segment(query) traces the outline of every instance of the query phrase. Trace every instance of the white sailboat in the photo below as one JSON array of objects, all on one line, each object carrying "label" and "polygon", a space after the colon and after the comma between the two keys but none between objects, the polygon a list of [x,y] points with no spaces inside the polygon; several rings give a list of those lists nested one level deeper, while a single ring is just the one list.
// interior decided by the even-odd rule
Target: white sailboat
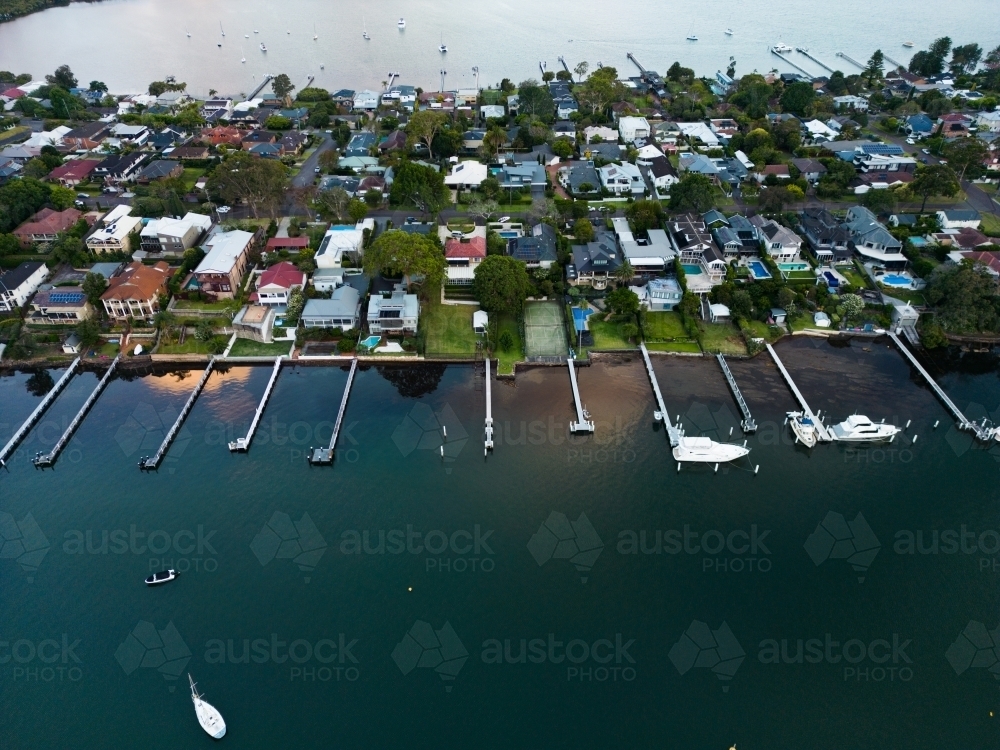
[{"label": "white sailboat", "polygon": [[314,32],[313,39],[314,41],[318,39],[318,35],[316,32],[316,27],[314,22]]},{"label": "white sailboat", "polygon": [[249,34],[244,34],[244,38],[247,39],[249,39]]},{"label": "white sailboat", "polygon": [[226,35],[220,20],[220,29],[222,37],[225,37]]},{"label": "white sailboat", "polygon": [[367,20],[363,19],[363,33],[362,35],[364,39],[369,40],[370,38],[366,28],[366,21]]},{"label": "white sailboat", "polygon": [[441,38],[441,43],[438,48],[440,53],[447,53],[448,49],[446,45],[444,44],[443,39],[443,32]]},{"label": "white sailboat", "polygon": [[717,442],[707,437],[694,437],[682,436],[677,446],[673,448],[672,453],[675,460],[679,462],[714,463],[724,463],[736,460],[749,454],[750,449],[740,445]]},{"label": "white sailboat", "polygon": [[186,30],[185,32],[187,37],[189,38],[191,37],[191,33],[190,32]]},{"label": "white sailboat", "polygon": [[225,736],[226,730],[225,722],[219,711],[212,705],[204,701],[196,689],[196,684],[189,673],[189,681],[192,694],[192,699],[200,726],[214,739],[220,739]]},{"label": "white sailboat", "polygon": [[891,440],[902,430],[894,425],[882,423],[874,423],[867,416],[855,414],[850,416],[844,421],[832,427],[831,431],[835,440],[845,442],[875,442]]},{"label": "white sailboat", "polygon": [[241,47],[241,63],[245,63],[246,61],[245,55],[242,46]]}]

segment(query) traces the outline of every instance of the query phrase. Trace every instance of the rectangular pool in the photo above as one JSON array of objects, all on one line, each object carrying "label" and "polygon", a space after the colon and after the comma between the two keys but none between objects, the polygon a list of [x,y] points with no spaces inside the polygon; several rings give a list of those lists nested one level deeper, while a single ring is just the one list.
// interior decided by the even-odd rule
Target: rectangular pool
[{"label": "rectangular pool", "polygon": [[593,310],[585,310],[578,308],[573,308],[572,312],[574,320],[575,329],[578,331],[586,330],[586,320],[593,312]]},{"label": "rectangular pool", "polygon": [[811,267],[808,263],[780,263],[776,265],[780,271],[783,272],[810,271]]},{"label": "rectangular pool", "polygon": [[686,275],[690,276],[699,275],[702,273],[701,267],[699,265],[691,264],[682,264],[682,267]]},{"label": "rectangular pool", "polygon": [[754,260],[747,263],[747,265],[750,271],[752,277],[756,280],[772,279],[772,276],[762,262]]}]

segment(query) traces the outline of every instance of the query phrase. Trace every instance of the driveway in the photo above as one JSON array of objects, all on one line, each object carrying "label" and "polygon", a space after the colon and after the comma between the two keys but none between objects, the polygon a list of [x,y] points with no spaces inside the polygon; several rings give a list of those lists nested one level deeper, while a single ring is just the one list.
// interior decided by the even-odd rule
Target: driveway
[{"label": "driveway", "polygon": [[300,188],[307,187],[315,183],[317,173],[315,171],[319,164],[319,158],[322,153],[334,147],[335,143],[330,134],[320,131],[323,139],[314,152],[307,157],[298,173],[291,179],[291,186],[294,188]]}]

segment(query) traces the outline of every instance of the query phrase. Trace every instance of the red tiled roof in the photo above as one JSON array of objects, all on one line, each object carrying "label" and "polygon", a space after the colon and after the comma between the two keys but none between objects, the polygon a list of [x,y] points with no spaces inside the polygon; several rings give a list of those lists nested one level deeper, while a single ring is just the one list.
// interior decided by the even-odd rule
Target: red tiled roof
[{"label": "red tiled roof", "polygon": [[26,95],[25,92],[18,88],[14,87],[6,90],[0,93],[0,95],[9,99],[14,99],[22,97]]},{"label": "red tiled roof", "polygon": [[299,249],[307,248],[309,245],[309,238],[301,236],[297,237],[275,237],[268,240],[266,248],[267,251],[286,248]]},{"label": "red tiled roof", "polygon": [[289,262],[281,262],[267,269],[261,276],[257,288],[273,285],[288,289],[295,285],[302,286],[305,282],[305,274],[301,271],[293,264]]},{"label": "red tiled roof", "polygon": [[987,266],[995,271],[1000,272],[1000,257],[995,253],[981,251],[965,252],[964,257]]},{"label": "red tiled roof", "polygon": [[449,258],[485,258],[487,253],[486,250],[486,238],[477,236],[464,241],[455,238],[451,238],[446,241],[445,248],[445,256]]},{"label": "red tiled roof", "polygon": [[783,164],[777,165],[766,165],[762,171],[762,174],[769,175],[769,174],[780,175],[790,175],[789,170],[787,165]]},{"label": "red tiled roof", "polygon": [[53,234],[67,230],[75,224],[82,215],[80,211],[73,209],[69,209],[59,212],[46,208],[38,212],[30,219],[22,224],[14,230],[13,234],[22,237],[33,235]]},{"label": "red tiled roof", "polygon": [[100,160],[85,160],[81,159],[68,161],[62,165],[54,169],[49,173],[48,178],[52,180],[69,179],[83,180],[100,162]]},{"label": "red tiled roof", "polygon": [[109,288],[103,293],[101,298],[105,300],[150,300],[157,296],[163,288],[170,274],[169,265],[162,260],[153,266],[146,266],[137,261],[129,264],[120,274],[109,279]]}]

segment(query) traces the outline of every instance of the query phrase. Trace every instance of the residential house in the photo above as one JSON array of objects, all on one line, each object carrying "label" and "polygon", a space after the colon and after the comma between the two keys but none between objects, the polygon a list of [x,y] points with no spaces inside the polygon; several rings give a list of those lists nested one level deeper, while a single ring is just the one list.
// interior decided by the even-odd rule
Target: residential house
[{"label": "residential house", "polygon": [[616,238],[621,255],[633,267],[633,278],[646,279],[661,274],[671,266],[677,254],[673,248],[665,231],[661,229],[648,229],[645,239],[636,239],[631,232],[627,220],[619,217],[612,220]]},{"label": "residential house", "polygon": [[374,293],[370,296],[366,315],[369,332],[376,335],[415,335],[419,324],[419,303],[416,295],[406,293],[402,284],[395,286],[391,293]]},{"label": "residential house", "polygon": [[203,146],[180,146],[164,150],[164,155],[181,161],[196,160],[205,160],[209,158],[210,154],[208,148]]},{"label": "residential house", "polygon": [[953,247],[962,250],[973,250],[980,247],[993,244],[993,240],[976,229],[968,227],[964,227],[960,229],[953,229],[938,233],[932,233],[929,239],[939,245],[946,247]]},{"label": "residential house", "polygon": [[183,173],[183,168],[179,161],[169,160],[155,160],[146,165],[136,176],[136,182],[143,184],[147,184],[152,181],[163,179],[174,178],[180,177]]},{"label": "residential house", "polygon": [[[447,282],[451,284],[469,285],[473,283],[475,270],[487,255],[486,246],[485,229],[477,226],[475,234],[459,237],[450,237],[444,241],[444,252],[447,264]],[[442,226],[441,230],[446,233],[448,228]],[[484,230],[481,236],[477,233],[480,229]]]},{"label": "residential house", "polygon": [[557,236],[554,228],[547,224],[541,223],[534,226],[529,235],[508,239],[507,254],[512,257],[525,263],[528,268],[550,268],[557,259]]},{"label": "residential house", "polygon": [[157,96],[156,104],[160,106],[169,108],[178,107],[190,101],[191,97],[184,91],[165,91]]},{"label": "residential house", "polygon": [[354,225],[333,225],[327,231],[314,257],[317,268],[326,269],[343,267],[343,259],[346,254],[356,262],[362,255],[365,229],[370,232],[374,230],[374,219],[368,218]]},{"label": "residential house", "polygon": [[235,127],[228,127],[219,126],[202,130],[200,137],[201,140],[206,142],[213,146],[226,145],[240,147],[242,142],[243,131]]},{"label": "residential house", "polygon": [[824,208],[806,208],[799,215],[799,230],[805,238],[814,257],[821,264],[848,263],[852,253],[850,246],[851,234],[836,218],[831,212]]},{"label": "residential house", "polygon": [[995,278],[1000,278],[1000,255],[994,252],[982,251],[956,251],[958,252],[949,253],[949,257],[956,262],[963,260],[971,260],[973,264],[983,266]]},{"label": "residential house", "polygon": [[717,164],[713,160],[702,154],[697,154],[689,152],[684,152],[679,155],[679,167],[681,172],[692,172],[701,174],[707,177],[715,184],[719,184],[720,180],[719,178],[720,170]]},{"label": "residential house", "polygon": [[372,192],[386,193],[386,183],[384,179],[377,175],[368,175],[361,179],[356,192],[360,197]]},{"label": "residential house", "polygon": [[709,119],[709,127],[719,140],[728,144],[732,137],[739,132],[739,126],[737,122],[730,118]]},{"label": "residential house", "polygon": [[0,157],[0,185],[2,185],[22,171],[22,167],[20,163],[13,159],[4,157]]},{"label": "residential house", "polygon": [[637,117],[625,116],[618,119],[618,129],[622,139],[626,143],[630,143],[634,141],[638,138],[645,138],[650,137],[651,133],[650,125],[647,119],[643,117]]},{"label": "residential house", "polygon": [[569,120],[559,120],[554,123],[552,128],[554,136],[557,138],[563,137],[575,141],[576,137],[576,124]]},{"label": "residential house", "polygon": [[800,173],[802,177],[812,184],[816,184],[827,171],[826,167],[822,163],[816,159],[808,158],[794,158],[792,163]]},{"label": "residential house", "polygon": [[671,186],[680,180],[675,169],[666,156],[660,156],[651,160],[649,164],[649,178],[654,192],[660,194],[669,193]]},{"label": "residential house", "polygon": [[686,137],[693,142],[698,142],[706,148],[717,148],[721,146],[721,141],[719,136],[714,132],[710,126],[703,122],[678,122],[676,124],[681,133]]},{"label": "residential house", "polygon": [[937,220],[942,229],[958,229],[965,228],[978,229],[981,222],[981,218],[979,212],[975,210],[960,210],[952,209],[950,210],[938,210],[936,213]]},{"label": "residential house", "polygon": [[454,92],[456,104],[457,107],[464,108],[471,108],[477,104],[479,96],[479,92],[477,88],[462,88]]},{"label": "residential house", "polygon": [[73,208],[58,211],[48,208],[43,208],[26,221],[13,230],[12,234],[18,238],[23,246],[27,247],[34,243],[50,243],[56,240],[59,233],[67,231],[75,225],[84,214]]},{"label": "residential house", "polygon": [[207,120],[213,121],[220,120],[228,120],[233,113],[234,104],[232,99],[218,98],[213,98],[204,102],[201,109],[202,116]]},{"label": "residential house", "polygon": [[23,262],[14,268],[0,272],[0,312],[9,313],[17,310],[25,304],[43,283],[48,275],[48,268],[44,263],[36,262]]},{"label": "residential house", "polygon": [[623,147],[615,142],[602,142],[596,143],[584,144],[580,146],[580,155],[582,160],[587,161],[592,161],[598,164],[602,163],[616,162],[620,162],[622,158]]},{"label": "residential house", "polygon": [[85,123],[71,130],[62,137],[63,144],[73,149],[82,150],[91,150],[99,147],[104,139],[108,137],[110,129],[107,123],[99,121]]},{"label": "residential house", "polygon": [[281,146],[274,143],[258,143],[251,146],[247,151],[249,153],[262,158],[275,159],[280,159],[283,152]]},{"label": "residential house", "polygon": [[309,118],[310,112],[309,108],[305,107],[300,107],[296,108],[289,108],[278,110],[277,116],[290,120],[296,128],[301,128]]},{"label": "residential house", "polygon": [[355,177],[351,177],[335,175],[322,177],[318,190],[325,191],[332,190],[337,188],[342,189],[350,196],[354,197],[361,181]]},{"label": "residential house", "polygon": [[843,226],[850,234],[849,246],[863,261],[888,270],[903,270],[908,263],[902,252],[902,243],[890,234],[887,228],[881,224],[869,209],[856,205],[849,210]]},{"label": "residential house", "polygon": [[860,173],[894,173],[898,172],[914,174],[918,162],[913,158],[908,156],[859,153],[854,157],[854,164]]},{"label": "residential house", "polygon": [[454,111],[456,106],[454,92],[424,92],[419,95],[420,109],[428,109],[449,112]]},{"label": "residential house", "polygon": [[342,89],[335,92],[331,95],[331,101],[339,107],[345,107],[352,108],[356,94],[355,90]]},{"label": "residential house", "polygon": [[641,196],[645,193],[646,187],[639,168],[633,164],[625,162],[621,164],[612,164],[603,166],[597,169],[602,189],[618,195],[625,195],[629,194]]},{"label": "residential house", "polygon": [[851,110],[857,112],[867,112],[869,108],[869,103],[867,99],[863,97],[854,95],[843,95],[833,97],[834,104],[837,110]]},{"label": "residential house", "polygon": [[572,162],[567,166],[561,167],[558,172],[560,183],[574,195],[588,194],[596,192],[600,189],[601,182],[600,177],[592,162]]},{"label": "residential house", "polygon": [[139,231],[142,225],[142,218],[131,214],[131,207],[122,203],[110,211],[98,222],[98,227],[91,235],[86,238],[86,244],[89,250],[94,253],[117,252],[124,252],[129,253],[133,251],[131,235]]},{"label": "residential house", "polygon": [[585,142],[589,144],[597,137],[602,141],[607,142],[617,143],[619,136],[619,131],[615,129],[604,126],[589,126],[583,129]]},{"label": "residential house", "polygon": [[756,176],[757,181],[763,183],[768,176],[772,175],[778,180],[789,180],[791,175],[787,164],[778,164],[776,165],[766,165]]},{"label": "residential house", "polygon": [[227,299],[235,297],[248,266],[250,253],[262,234],[260,230],[255,234],[238,230],[227,232],[218,232],[210,236],[203,246],[207,253],[194,271],[194,277],[201,291],[218,297]]},{"label": "residential house", "polygon": [[151,134],[149,129],[145,126],[141,125],[133,125],[122,123],[117,123],[111,127],[111,134],[112,138],[118,140],[120,145],[129,145],[137,147],[146,144]]},{"label": "residential house", "polygon": [[364,131],[353,134],[350,139],[343,153],[344,157],[363,157],[370,156],[371,149],[378,145],[378,135],[369,131]]},{"label": "residential house", "polygon": [[358,328],[359,324],[361,301],[361,296],[357,289],[349,285],[343,285],[336,288],[329,299],[311,299],[307,301],[299,319],[305,328],[333,328],[338,327],[345,330]]},{"label": "residential house", "polygon": [[142,250],[151,253],[161,253],[179,256],[192,247],[196,246],[201,238],[212,226],[211,216],[190,212],[180,219],[167,217],[149,220],[139,233]]},{"label": "residential house", "polygon": [[672,311],[680,302],[684,292],[675,276],[666,278],[650,278],[646,285],[646,295],[647,306],[650,311]]},{"label": "residential house", "polygon": [[637,152],[635,164],[639,166],[648,166],[653,159],[664,157],[663,151],[653,139],[637,139],[635,145]]},{"label": "residential house", "polygon": [[187,141],[190,137],[184,132],[176,127],[167,127],[150,136],[147,142],[149,146],[155,150],[160,151]]},{"label": "residential house", "polygon": [[629,102],[615,102],[611,104],[612,116],[616,122],[623,116],[631,116],[638,115],[638,111],[634,105]]},{"label": "residential house", "polygon": [[120,272],[109,279],[107,288],[100,298],[108,316],[114,319],[134,318],[139,319],[149,319],[159,310],[159,297],[167,295],[167,283],[171,276],[171,270],[166,262],[160,261],[151,267],[137,261],[129,264]]},{"label": "residential house", "polygon": [[976,118],[976,125],[980,133],[984,131],[994,133],[1000,132],[1000,110],[994,111],[985,111],[977,113]]},{"label": "residential house", "polygon": [[270,254],[284,250],[293,253],[297,253],[309,247],[309,238],[305,236],[291,237],[275,237],[268,239],[266,246],[266,252]]},{"label": "residential house", "polygon": [[757,228],[763,246],[769,257],[776,262],[785,263],[797,260],[802,246],[802,240],[796,233],[772,220],[757,215],[750,218],[750,222]]},{"label": "residential house", "polygon": [[241,143],[241,149],[245,150],[249,150],[254,146],[260,144],[274,144],[278,138],[278,134],[272,131],[262,130],[252,130],[243,132]]},{"label": "residential house", "polygon": [[[760,250],[760,236],[758,228],[752,221],[741,215],[737,214],[723,219],[720,225],[712,230],[712,237],[728,262],[757,255]],[[711,220],[710,212],[703,216],[707,224],[716,223]]]},{"label": "residential house", "polygon": [[405,131],[397,129],[391,133],[378,144],[379,151],[384,154],[393,151],[407,149],[407,136]]},{"label": "residential house", "polygon": [[494,175],[498,180],[502,188],[511,189],[526,187],[543,192],[547,184],[546,172],[543,166],[537,163],[529,162],[518,164],[506,164]]},{"label": "residential house", "polygon": [[688,274],[688,290],[698,293],[705,293],[725,279],[727,263],[723,254],[716,246],[704,220],[695,214],[685,214],[668,223],[667,233],[675,251],[681,258],[682,263],[686,265],[698,265],[702,272],[698,274]]},{"label": "residential house", "polygon": [[308,140],[308,135],[300,132],[287,132],[282,135],[276,143],[281,149],[283,155],[296,155],[300,153]]},{"label": "residential house", "polygon": [[572,250],[572,262],[567,267],[567,283],[573,286],[589,286],[602,291],[614,277],[614,273],[622,265],[622,258],[618,248],[616,238],[610,232],[600,231],[595,240],[584,245],[573,245]]},{"label": "residential house", "polygon": [[382,95],[382,103],[389,106],[398,106],[408,111],[413,111],[417,96],[415,87],[408,85],[395,85]]},{"label": "residential house", "polygon": [[487,166],[477,161],[463,161],[454,166],[450,174],[444,178],[445,186],[456,188],[478,188],[483,181],[489,177]]},{"label": "residential house", "polygon": [[466,152],[477,152],[483,145],[486,131],[481,129],[474,129],[463,132],[462,140],[462,149]]},{"label": "residential house", "polygon": [[969,134],[969,128],[973,123],[973,119],[971,116],[959,113],[951,113],[940,116],[937,120],[937,124],[940,128],[940,133],[945,139],[950,140],[961,137],[967,137]]},{"label": "residential house", "polygon": [[74,187],[87,180],[97,165],[100,164],[100,160],[86,159],[76,159],[67,161],[50,172],[47,177],[50,181],[54,181],[65,187]]},{"label": "residential house", "polygon": [[277,313],[276,308],[263,305],[250,304],[242,307],[233,318],[232,327],[238,337],[265,343],[273,343],[273,328]]},{"label": "residential house", "polygon": [[133,180],[140,170],[146,155],[141,152],[134,152],[129,154],[115,155],[110,156],[101,161],[94,169],[92,173],[94,179],[100,179],[110,183],[119,184]]},{"label": "residential house", "polygon": [[483,121],[485,122],[491,119],[504,119],[506,116],[506,109],[501,105],[487,105],[485,104],[480,106],[480,115]]},{"label": "residential house", "polygon": [[94,312],[82,288],[78,286],[69,287],[54,287],[38,291],[31,300],[31,315],[26,319],[30,322],[46,324],[74,324],[92,317]]},{"label": "residential house", "polygon": [[934,129],[934,122],[925,114],[922,113],[908,116],[905,121],[905,132],[909,135],[917,137],[925,137],[931,135]]},{"label": "residential house", "polygon": [[288,302],[291,290],[295,287],[305,289],[307,282],[307,275],[301,271],[293,264],[287,261],[278,263],[268,268],[257,278],[256,291],[250,295],[250,300],[266,306],[278,306],[284,309]]},{"label": "residential house", "polygon": [[676,123],[669,121],[664,121],[656,124],[653,129],[653,137],[656,141],[669,149],[676,150],[676,145],[682,134]]},{"label": "residential house", "polygon": [[357,111],[372,111],[378,108],[379,100],[379,95],[375,92],[368,90],[363,90],[355,94],[353,98],[352,108]]},{"label": "residential house", "polygon": [[807,122],[803,123],[803,128],[808,138],[815,142],[826,141],[832,141],[837,137],[838,132],[819,119],[814,119]]}]

